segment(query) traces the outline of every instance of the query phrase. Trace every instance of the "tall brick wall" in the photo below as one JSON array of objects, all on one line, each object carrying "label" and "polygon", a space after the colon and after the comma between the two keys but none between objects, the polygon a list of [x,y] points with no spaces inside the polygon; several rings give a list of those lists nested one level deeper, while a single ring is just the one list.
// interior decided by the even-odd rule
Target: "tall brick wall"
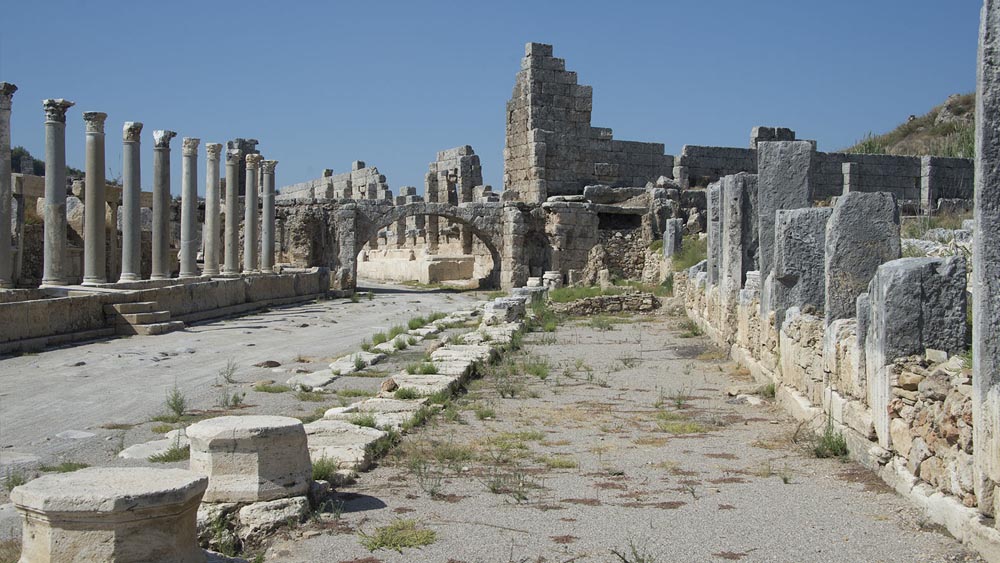
[{"label": "tall brick wall", "polygon": [[605,184],[615,186],[641,186],[661,175],[672,177],[673,156],[664,154],[664,144],[614,140],[611,129],[591,127],[592,87],[578,84],[576,73],[565,69],[565,60],[552,57],[552,45],[528,43],[507,109],[506,140],[504,154],[504,189],[512,199],[529,202],[540,202],[551,196],[582,194],[583,187],[590,184]]}]

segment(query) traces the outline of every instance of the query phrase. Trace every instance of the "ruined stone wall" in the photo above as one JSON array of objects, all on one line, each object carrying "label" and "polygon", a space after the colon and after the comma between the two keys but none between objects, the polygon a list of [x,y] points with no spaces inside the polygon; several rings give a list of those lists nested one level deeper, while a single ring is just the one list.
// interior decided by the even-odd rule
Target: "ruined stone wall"
[{"label": "ruined stone wall", "polygon": [[351,171],[339,174],[326,174],[320,178],[281,187],[275,199],[285,201],[298,199],[309,200],[372,199],[391,199],[392,195],[385,176],[381,174],[376,166],[368,166],[362,161],[354,161]]},{"label": "ruined stone wall", "polygon": [[691,145],[684,145],[676,163],[683,171],[675,169],[674,176],[685,176],[689,186],[705,186],[725,176],[735,174],[740,172],[757,173],[757,158],[756,149]]},{"label": "ruined stone wall", "polygon": [[504,190],[508,198],[521,201],[539,203],[551,196],[581,194],[584,186],[591,184],[605,184],[615,186],[640,186],[660,176],[672,176],[673,156],[665,155],[663,144],[614,140],[611,129],[591,127],[592,87],[578,84],[576,73],[565,69],[565,60],[553,57],[552,45],[528,43],[511,99],[507,104],[507,122],[504,156]]}]

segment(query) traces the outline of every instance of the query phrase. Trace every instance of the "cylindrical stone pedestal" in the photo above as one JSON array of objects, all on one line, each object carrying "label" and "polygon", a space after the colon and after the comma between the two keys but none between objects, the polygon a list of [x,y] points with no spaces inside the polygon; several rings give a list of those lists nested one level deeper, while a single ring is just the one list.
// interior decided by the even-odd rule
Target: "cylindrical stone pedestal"
[{"label": "cylindrical stone pedestal", "polygon": [[123,127],[122,211],[122,271],[119,282],[135,281],[141,279],[141,200],[140,141],[143,124],[139,122],[126,122]]},{"label": "cylindrical stone pedestal", "polygon": [[104,124],[107,117],[107,113],[90,111],[83,113],[86,131],[85,160],[85,174],[84,257],[84,268],[83,285],[92,285],[107,283],[106,268],[107,264],[106,253],[107,203],[105,189],[105,141]]},{"label": "cylindrical stone pedestal", "polygon": [[11,183],[10,118],[12,106],[12,98],[17,89],[16,85],[5,82],[0,82],[0,288],[13,288],[13,265],[11,249],[11,215],[12,187]]},{"label": "cylindrical stone pedestal", "polygon": [[228,149],[226,155],[226,190],[224,234],[225,240],[223,274],[228,275],[236,275],[240,272],[239,251],[239,228],[241,215],[239,207],[240,165],[243,153],[238,149]]},{"label": "cylindrical stone pedestal", "polygon": [[259,166],[263,156],[257,154],[247,154],[246,159],[246,182],[244,228],[244,245],[243,268],[244,273],[250,273],[258,271],[257,258],[259,245],[258,234],[259,223],[258,194],[257,190]]},{"label": "cylindrical stone pedestal", "polygon": [[75,104],[64,99],[46,99],[42,102],[46,113],[45,132],[45,192],[43,268],[42,286],[65,285],[69,282],[66,275],[66,254],[65,250],[67,233],[66,201],[65,127],[66,111]]},{"label": "cylindrical stone pedestal", "polygon": [[181,214],[180,267],[179,277],[184,278],[198,277],[197,254],[199,243],[197,236],[197,165],[198,147],[201,139],[186,137],[182,141],[182,191]]},{"label": "cylindrical stone pedestal", "polygon": [[196,526],[197,509],[208,482],[204,476],[181,469],[127,468],[88,468],[70,473],[47,475],[13,489],[11,499],[22,518],[23,526],[21,563],[157,561],[176,563],[203,563],[207,558],[198,545]]},{"label": "cylindrical stone pedestal", "polygon": [[275,168],[279,161],[274,160],[265,160],[261,163],[262,179],[262,217],[260,270],[264,272],[272,272],[274,265],[275,233]]},{"label": "cylindrical stone pedestal", "polygon": [[151,279],[157,280],[170,278],[170,258],[169,254],[170,240],[170,206],[171,202],[170,187],[170,142],[177,133],[167,130],[158,130],[153,132],[154,138],[153,182],[152,237],[152,266]]},{"label": "cylindrical stone pedestal", "polygon": [[220,158],[222,145],[218,143],[208,143],[205,145],[206,151],[206,179],[205,202],[205,217],[202,237],[204,241],[203,275],[215,276],[220,274],[219,262],[220,252],[220,236],[219,221],[221,216],[220,209]]},{"label": "cylindrical stone pedestal", "polygon": [[187,428],[186,432],[191,444],[190,470],[209,477],[209,485],[204,498],[205,502],[256,502],[305,495],[311,482],[312,470],[304,427],[298,419],[276,416],[224,416],[199,422]]}]

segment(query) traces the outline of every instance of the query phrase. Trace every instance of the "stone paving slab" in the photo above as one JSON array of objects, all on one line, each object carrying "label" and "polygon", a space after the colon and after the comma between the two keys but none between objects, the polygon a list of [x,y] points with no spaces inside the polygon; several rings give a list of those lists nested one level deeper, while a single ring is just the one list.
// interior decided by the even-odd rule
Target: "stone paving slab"
[{"label": "stone paving slab", "polygon": [[317,421],[304,425],[307,435],[309,452],[313,463],[325,458],[336,461],[341,469],[363,470],[369,466],[372,461],[368,453],[368,447],[385,436],[386,432],[374,428],[362,427],[345,421],[321,419]]}]

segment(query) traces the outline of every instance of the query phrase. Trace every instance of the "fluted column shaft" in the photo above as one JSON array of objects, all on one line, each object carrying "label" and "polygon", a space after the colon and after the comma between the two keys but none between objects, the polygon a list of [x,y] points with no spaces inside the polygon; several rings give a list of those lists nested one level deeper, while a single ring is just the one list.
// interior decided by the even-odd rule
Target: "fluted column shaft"
[{"label": "fluted column shaft", "polygon": [[45,193],[43,271],[42,285],[64,285],[68,283],[65,266],[65,253],[67,230],[66,206],[65,125],[66,112],[75,103],[62,99],[47,99],[42,102],[46,113],[45,130],[46,143],[45,154]]},{"label": "fluted column shaft", "polygon": [[140,140],[143,124],[139,122],[125,122],[123,129],[123,175],[122,200],[122,272],[119,281],[123,282],[141,280],[141,200]]},{"label": "fluted column shaft", "polygon": [[11,246],[12,238],[11,234],[12,198],[11,173],[11,147],[10,120],[13,94],[18,90],[14,84],[0,81],[0,288],[10,288],[14,287]]},{"label": "fluted column shaft", "polygon": [[104,124],[108,114],[101,112],[83,112],[86,130],[85,163],[84,267],[83,285],[92,285],[107,283],[106,268],[106,221],[107,208],[105,184],[105,141]]},{"label": "fluted column shaft", "polygon": [[220,198],[219,188],[220,180],[220,157],[222,145],[218,143],[207,143],[206,147],[206,168],[205,217],[203,229],[204,251],[203,274],[212,276],[219,275],[219,242]]},{"label": "fluted column shaft", "polygon": [[262,156],[258,154],[247,154],[246,159],[246,182],[244,228],[244,260],[243,272],[248,273],[258,271],[257,262],[259,240],[258,235],[259,212],[258,205],[258,180],[259,166]]},{"label": "fluted column shaft", "polygon": [[181,215],[180,268],[179,277],[184,278],[198,277],[199,273],[197,266],[197,254],[199,243],[197,236],[197,167],[198,147],[201,139],[185,137],[182,141],[182,192]]},{"label": "fluted column shaft", "polygon": [[224,233],[225,239],[223,274],[234,275],[240,273],[239,260],[239,230],[240,220],[239,199],[240,173],[242,152],[238,149],[229,149],[226,154],[226,205]]},{"label": "fluted column shaft", "polygon": [[265,272],[272,272],[274,265],[275,239],[275,168],[279,161],[275,160],[264,160],[261,165],[263,178],[262,183],[262,220],[260,269]]},{"label": "fluted column shaft", "polygon": [[170,187],[170,141],[177,133],[167,130],[158,130],[153,133],[154,137],[153,184],[152,259],[152,268],[151,279],[157,280],[170,278],[169,242],[170,238],[170,206],[171,202]]}]

